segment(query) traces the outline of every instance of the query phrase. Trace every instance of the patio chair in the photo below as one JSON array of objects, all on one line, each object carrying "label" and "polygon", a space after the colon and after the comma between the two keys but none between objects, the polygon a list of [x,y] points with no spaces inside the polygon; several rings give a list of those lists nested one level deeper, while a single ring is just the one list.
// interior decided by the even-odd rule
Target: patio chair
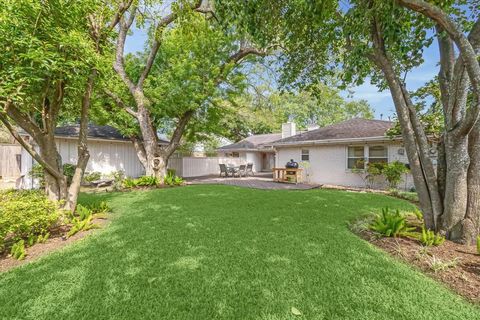
[{"label": "patio chair", "polygon": [[228,176],[230,172],[225,164],[219,164],[220,170],[220,175],[218,176],[222,177],[222,173],[225,177],[229,177]]},{"label": "patio chair", "polygon": [[235,175],[238,175],[239,177],[246,176],[246,165],[240,165],[238,169],[238,170],[235,171]]},{"label": "patio chair", "polygon": [[245,175],[246,176],[250,175],[254,176],[253,167],[253,163],[247,163]]}]

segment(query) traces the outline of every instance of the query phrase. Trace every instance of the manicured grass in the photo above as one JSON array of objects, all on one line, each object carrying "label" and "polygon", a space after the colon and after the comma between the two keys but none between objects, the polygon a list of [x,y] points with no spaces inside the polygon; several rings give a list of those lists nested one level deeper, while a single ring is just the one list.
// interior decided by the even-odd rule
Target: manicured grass
[{"label": "manicured grass", "polygon": [[[107,200],[115,211],[115,217],[108,228],[59,252],[54,253],[36,262],[0,275],[0,319],[322,319],[480,319],[480,310],[432,280],[381,252],[348,231],[347,221],[358,215],[379,209],[385,206],[408,210],[412,206],[404,201],[385,196],[329,190],[289,191],[265,191],[222,186],[190,186],[152,191],[81,196],[83,201]],[[303,316],[296,316],[291,313],[292,306],[301,311]]]}]

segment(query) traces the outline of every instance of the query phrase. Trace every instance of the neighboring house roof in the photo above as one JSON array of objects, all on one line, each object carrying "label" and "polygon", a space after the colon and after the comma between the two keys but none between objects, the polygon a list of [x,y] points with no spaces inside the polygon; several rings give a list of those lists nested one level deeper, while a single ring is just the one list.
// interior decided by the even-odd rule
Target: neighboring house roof
[{"label": "neighboring house roof", "polygon": [[[109,126],[101,126],[90,124],[88,126],[88,138],[92,139],[109,140],[113,140],[128,141],[131,140],[127,137],[122,135],[116,128]],[[71,125],[60,127],[55,128],[55,136],[60,137],[67,137],[69,138],[74,137],[78,137],[80,128],[78,124],[74,125]],[[163,139],[159,139],[161,144],[166,144],[169,142]]]},{"label": "neighboring house roof", "polygon": [[271,134],[265,134],[253,135],[246,138],[238,142],[218,148],[219,151],[225,151],[246,150],[255,150],[264,147],[271,146],[271,143],[281,138],[281,133],[273,133]]},{"label": "neighboring house roof", "polygon": [[389,121],[364,119],[360,118],[353,118],[355,119],[348,120],[335,124],[309,131],[286,138],[278,140],[273,143],[274,146],[290,145],[314,143],[315,142],[326,143],[343,142],[363,140],[383,140],[388,139],[386,136],[386,132],[393,127],[394,123]]}]

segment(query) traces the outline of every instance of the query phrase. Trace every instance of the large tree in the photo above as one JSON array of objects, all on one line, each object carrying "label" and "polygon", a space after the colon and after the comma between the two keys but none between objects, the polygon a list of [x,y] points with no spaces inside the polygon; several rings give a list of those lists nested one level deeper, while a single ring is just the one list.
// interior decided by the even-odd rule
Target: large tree
[{"label": "large tree", "polygon": [[[132,1],[66,0],[51,0],[38,2],[23,0],[4,0],[0,9],[0,43],[6,45],[0,53],[0,120],[20,143],[45,170],[46,192],[50,198],[63,201],[67,209],[75,210],[80,183],[89,157],[87,145],[87,132],[88,116],[95,80],[101,74],[104,56],[108,54],[108,45],[115,26]],[[65,116],[79,118],[80,126],[77,167],[71,185],[67,186],[67,180],[63,173],[62,159],[58,152],[54,137],[54,132],[58,122]],[[27,139],[17,131],[17,127],[23,129],[32,139]]]},{"label": "large tree", "polygon": [[[105,90],[106,94],[123,110],[132,118],[127,120],[122,115],[120,127],[127,125],[132,133],[132,139],[140,161],[145,168],[146,174],[157,177],[162,183],[169,158],[178,147],[187,127],[195,120],[197,124],[205,124],[206,116],[211,112],[209,108],[211,100],[218,90],[225,91],[225,83],[234,76],[237,65],[250,54],[263,55],[263,51],[255,49],[244,41],[232,35],[232,31],[220,28],[212,9],[207,1],[174,1],[171,5],[171,12],[165,15],[156,14],[148,2],[132,6],[125,17],[121,19],[116,47],[116,56],[113,68],[123,83],[123,88]],[[125,55],[124,50],[128,32],[136,22],[138,28],[148,28],[150,36],[145,52],[135,55]],[[169,145],[160,145],[158,132],[166,127],[172,128]],[[132,129],[132,125],[138,129],[138,135]]]},{"label": "large tree", "polygon": [[284,92],[269,86],[257,86],[232,100],[224,102],[230,112],[223,122],[224,136],[237,140],[251,134],[271,133],[280,130],[282,123],[289,121],[295,122],[299,129],[304,130],[313,125],[321,127],[358,117],[369,119],[373,118],[373,109],[365,100],[348,100],[341,96],[337,89],[322,84],[318,84],[307,90]]},{"label": "large tree", "polygon": [[[480,76],[478,58],[480,23],[475,1],[458,1],[440,2],[442,7],[420,0],[399,0],[395,1],[357,0],[345,2],[329,1],[306,1],[285,1],[272,2],[266,1],[244,4],[227,1],[219,1],[230,8],[225,13],[233,12],[242,17],[245,29],[258,39],[281,38],[284,51],[283,64],[287,81],[301,84],[315,82],[336,73],[338,69],[342,69],[341,78],[347,83],[359,83],[368,76],[380,89],[389,88],[393,99],[412,173],[427,227],[443,232],[451,239],[472,243],[479,232],[480,222],[478,136],[479,92],[478,87]],[[439,83],[445,121],[442,141],[439,145],[437,170],[429,156],[431,145],[406,85],[406,74],[416,66],[423,62],[422,52],[433,40],[428,31],[433,28],[439,43],[440,57]],[[472,12],[465,12],[465,4],[471,4]],[[256,28],[260,19],[262,28]]]}]

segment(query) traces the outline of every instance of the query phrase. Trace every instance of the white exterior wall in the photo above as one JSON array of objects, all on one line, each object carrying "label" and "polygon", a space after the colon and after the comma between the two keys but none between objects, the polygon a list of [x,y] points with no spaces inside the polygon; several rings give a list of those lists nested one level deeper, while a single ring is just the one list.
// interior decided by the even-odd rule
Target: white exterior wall
[{"label": "white exterior wall", "polygon": [[246,152],[245,155],[246,163],[252,163],[253,165],[253,169],[251,169],[255,172],[259,172],[262,171],[262,154],[259,152]]},{"label": "white exterior wall", "polygon": [[[106,175],[112,172],[121,170],[124,171],[126,176],[133,177],[138,177],[144,174],[144,169],[137,157],[136,152],[131,142],[99,140],[93,140],[88,142],[88,147],[90,154],[90,158],[86,168],[86,172],[99,172]],[[77,139],[56,138],[57,147],[64,163],[76,164],[77,160]],[[22,158],[21,173],[23,177],[21,188],[28,189],[32,187],[32,179],[28,176],[34,163],[31,156],[26,150],[22,148]],[[34,188],[36,184],[34,181]]]},{"label": "white exterior wall", "polygon": [[[85,172],[99,172],[106,175],[115,171],[124,171],[126,176],[133,177],[137,177],[144,174],[144,169],[139,160],[138,159],[136,152],[132,143],[128,141],[107,141],[93,140],[88,142],[88,147],[90,154],[90,158]],[[57,139],[57,147],[64,163],[76,164],[77,160],[77,139]]]},{"label": "white exterior wall", "polygon": [[227,152],[219,152],[219,156],[228,159],[240,159],[240,160],[242,164],[251,163],[253,164],[253,171],[256,172],[260,172],[262,169],[262,153],[260,152],[250,151],[238,152],[240,157],[236,158],[230,157],[226,157],[226,153],[227,154],[231,153],[231,151]]},{"label": "white exterior wall", "polygon": [[[282,147],[277,148],[276,167],[284,167],[286,163],[292,159],[301,165],[301,149],[309,149],[310,167],[304,170],[304,178],[307,182],[319,184],[326,184],[355,187],[364,187],[365,183],[359,175],[351,172],[347,167],[347,149],[348,145],[326,145],[322,146],[311,146],[287,148]],[[403,155],[399,155],[398,151],[402,146],[396,143],[388,143],[388,154],[389,162],[398,161],[408,164],[408,160],[405,151]],[[413,187],[413,180],[411,176],[407,174],[406,185],[405,181],[399,184],[399,188],[404,188],[408,189]],[[377,143],[372,145],[382,145]]]}]

